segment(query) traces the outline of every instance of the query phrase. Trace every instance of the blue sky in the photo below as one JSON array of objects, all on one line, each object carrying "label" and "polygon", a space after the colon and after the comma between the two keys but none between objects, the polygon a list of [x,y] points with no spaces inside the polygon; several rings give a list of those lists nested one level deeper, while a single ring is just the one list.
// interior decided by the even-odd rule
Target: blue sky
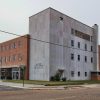
[{"label": "blue sky", "polygon": [[[92,25],[96,23],[100,26],[100,0],[0,0],[0,30],[2,30],[10,32],[21,35],[29,33],[28,30],[29,24],[28,26],[29,16],[31,16],[49,7],[51,7],[63,13],[80,21],[90,26],[94,26]],[[0,32],[0,42],[8,40],[12,38],[15,38],[15,36],[6,34]]]}]

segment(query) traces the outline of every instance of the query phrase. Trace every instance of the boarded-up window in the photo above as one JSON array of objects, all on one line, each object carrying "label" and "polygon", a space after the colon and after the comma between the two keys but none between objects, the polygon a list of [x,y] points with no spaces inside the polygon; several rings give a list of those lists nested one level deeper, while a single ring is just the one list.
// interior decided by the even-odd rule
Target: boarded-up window
[{"label": "boarded-up window", "polygon": [[84,33],[79,31],[75,30],[75,36],[79,37],[86,40],[90,41],[90,35]]}]

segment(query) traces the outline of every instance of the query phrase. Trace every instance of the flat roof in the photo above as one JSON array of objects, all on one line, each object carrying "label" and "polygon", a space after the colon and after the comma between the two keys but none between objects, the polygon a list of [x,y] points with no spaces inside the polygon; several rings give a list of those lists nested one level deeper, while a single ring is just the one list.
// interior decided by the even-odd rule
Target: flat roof
[{"label": "flat roof", "polygon": [[[61,12],[50,7],[48,8],[47,8],[29,17],[29,18],[39,14],[40,13],[41,13],[49,9],[55,10],[56,11],[62,14],[62,15],[66,15],[65,16],[70,18],[82,24],[87,26],[88,27],[93,29],[94,28],[88,25],[83,23],[83,22],[77,20]],[[93,24],[96,25],[98,24]]]}]

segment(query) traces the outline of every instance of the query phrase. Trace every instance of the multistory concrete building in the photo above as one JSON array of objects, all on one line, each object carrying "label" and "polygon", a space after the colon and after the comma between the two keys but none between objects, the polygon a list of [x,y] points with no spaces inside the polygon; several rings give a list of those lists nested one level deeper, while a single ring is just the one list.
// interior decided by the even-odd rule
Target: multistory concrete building
[{"label": "multistory concrete building", "polygon": [[98,50],[98,25],[94,23],[93,27],[86,25],[81,22],[74,19],[62,13],[51,8],[47,9],[42,11],[34,15],[29,18],[29,35],[22,36],[2,43],[0,43],[0,78],[5,79],[22,79],[23,75],[21,66],[22,67],[23,65],[25,68],[25,79],[36,80],[46,80],[48,81],[57,74],[59,73],[61,79],[65,78],[68,80],[89,80],[91,79],[96,80],[94,79],[99,80],[100,78],[100,62],[98,58],[99,57],[100,59],[100,45]]},{"label": "multistory concrete building", "polygon": [[32,80],[45,80],[49,81],[51,77],[56,75],[59,72],[61,76],[61,78],[65,76],[67,80],[87,80],[91,79],[91,72],[97,71],[98,69],[98,62],[97,58],[98,54],[98,48],[97,44],[98,40],[98,25],[96,24],[93,25],[93,27],[91,27],[82,23],[82,22],[76,20],[62,13],[51,8],[49,8],[36,14],[30,17],[29,18],[29,31],[30,37],[33,39],[30,39],[30,60],[29,79]]},{"label": "multistory concrete building", "polygon": [[98,55],[99,53],[98,57],[99,67],[99,72],[100,70],[100,44],[98,47]]},{"label": "multistory concrete building", "polygon": [[29,35],[24,35],[26,36],[22,36],[8,41],[1,43],[0,44],[0,78],[3,79],[22,79],[23,75],[21,68],[23,66],[25,66],[25,79],[29,79]]}]

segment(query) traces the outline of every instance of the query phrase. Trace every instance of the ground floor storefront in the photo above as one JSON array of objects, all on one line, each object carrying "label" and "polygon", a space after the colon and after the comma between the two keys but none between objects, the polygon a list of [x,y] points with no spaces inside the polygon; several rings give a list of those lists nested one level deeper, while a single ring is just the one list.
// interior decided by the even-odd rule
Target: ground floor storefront
[{"label": "ground floor storefront", "polygon": [[20,67],[16,67],[12,68],[0,68],[0,79],[5,79],[3,80],[7,79],[9,79],[16,80],[24,78],[23,77],[23,72]]}]

